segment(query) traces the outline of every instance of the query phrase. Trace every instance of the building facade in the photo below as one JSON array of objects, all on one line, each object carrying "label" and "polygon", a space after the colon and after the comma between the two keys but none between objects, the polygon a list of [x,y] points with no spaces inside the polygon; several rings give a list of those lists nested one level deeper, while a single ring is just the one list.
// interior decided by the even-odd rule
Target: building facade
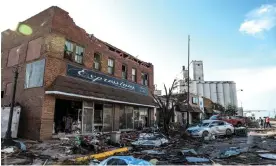
[{"label": "building facade", "polygon": [[91,133],[95,131],[104,132],[123,130],[131,130],[143,126],[148,126],[152,124],[155,118],[155,106],[153,98],[151,96],[154,90],[154,66],[150,63],[144,62],[121,50],[89,34],[83,29],[77,26],[69,15],[69,13],[58,7],[53,6],[30,18],[23,22],[33,28],[33,34],[29,36],[22,36],[14,32],[9,30],[2,32],[2,55],[1,59],[2,67],[2,105],[7,105],[11,102],[12,88],[14,77],[14,67],[19,67],[19,74],[16,93],[16,102],[20,104],[22,108],[19,130],[19,136],[31,139],[40,139],[38,140],[50,139],[54,135],[60,132],[64,132],[68,134],[85,133]]}]

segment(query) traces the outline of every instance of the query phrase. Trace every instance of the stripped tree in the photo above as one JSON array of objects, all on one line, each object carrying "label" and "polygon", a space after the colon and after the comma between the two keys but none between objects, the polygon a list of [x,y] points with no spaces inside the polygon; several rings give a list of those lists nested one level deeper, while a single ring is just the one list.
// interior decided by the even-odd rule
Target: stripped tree
[{"label": "stripped tree", "polygon": [[164,85],[165,95],[163,96],[152,95],[155,100],[155,101],[158,105],[160,107],[161,111],[160,113],[162,114],[163,120],[163,128],[166,135],[167,133],[167,136],[169,132],[169,128],[170,122],[174,114],[174,110],[177,103],[178,102],[176,98],[174,97],[173,96],[173,92],[177,87],[177,81],[175,78],[170,88],[168,90],[165,84]]}]

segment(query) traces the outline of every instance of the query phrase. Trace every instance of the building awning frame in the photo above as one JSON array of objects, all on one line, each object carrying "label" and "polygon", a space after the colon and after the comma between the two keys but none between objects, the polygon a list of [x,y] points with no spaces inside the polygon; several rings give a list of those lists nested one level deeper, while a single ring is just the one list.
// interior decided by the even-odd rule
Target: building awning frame
[{"label": "building awning frame", "polygon": [[155,108],[157,106],[152,105],[148,105],[136,103],[122,101],[110,99],[96,97],[92,96],[88,96],[76,94],[70,93],[59,91],[45,91],[45,94],[50,95],[60,95],[64,96],[80,98],[85,99],[87,99],[101,101],[109,102],[114,103],[125,104],[139,106]]}]

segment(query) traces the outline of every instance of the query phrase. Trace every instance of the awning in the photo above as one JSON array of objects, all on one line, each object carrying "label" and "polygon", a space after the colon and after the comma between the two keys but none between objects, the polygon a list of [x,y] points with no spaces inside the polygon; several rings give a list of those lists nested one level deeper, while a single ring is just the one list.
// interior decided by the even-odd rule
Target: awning
[{"label": "awning", "polygon": [[124,90],[113,88],[106,86],[103,85],[90,83],[85,81],[69,77],[63,76],[58,76],[51,86],[47,89],[45,93],[51,95],[59,95],[73,97],[93,100],[104,101],[108,102],[126,104],[139,106],[150,107],[155,107],[155,104],[154,99],[150,96],[146,96],[131,92]]},{"label": "awning", "polygon": [[189,106],[187,110],[187,105],[183,103],[181,105],[180,103],[179,110],[177,111],[184,112],[191,112],[202,113],[202,112],[199,107],[194,106],[190,105]]}]

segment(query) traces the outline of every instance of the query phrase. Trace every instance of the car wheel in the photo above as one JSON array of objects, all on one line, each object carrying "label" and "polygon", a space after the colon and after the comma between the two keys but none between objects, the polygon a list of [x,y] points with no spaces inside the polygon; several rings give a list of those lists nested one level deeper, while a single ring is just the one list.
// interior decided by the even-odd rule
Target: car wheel
[{"label": "car wheel", "polygon": [[226,136],[228,136],[232,135],[232,131],[229,129],[227,129],[226,132]]},{"label": "car wheel", "polygon": [[204,131],[202,134],[202,136],[203,138],[208,136],[209,134],[209,132],[208,131]]},{"label": "car wheel", "polygon": [[242,125],[239,121],[237,124],[237,127],[241,127]]}]

